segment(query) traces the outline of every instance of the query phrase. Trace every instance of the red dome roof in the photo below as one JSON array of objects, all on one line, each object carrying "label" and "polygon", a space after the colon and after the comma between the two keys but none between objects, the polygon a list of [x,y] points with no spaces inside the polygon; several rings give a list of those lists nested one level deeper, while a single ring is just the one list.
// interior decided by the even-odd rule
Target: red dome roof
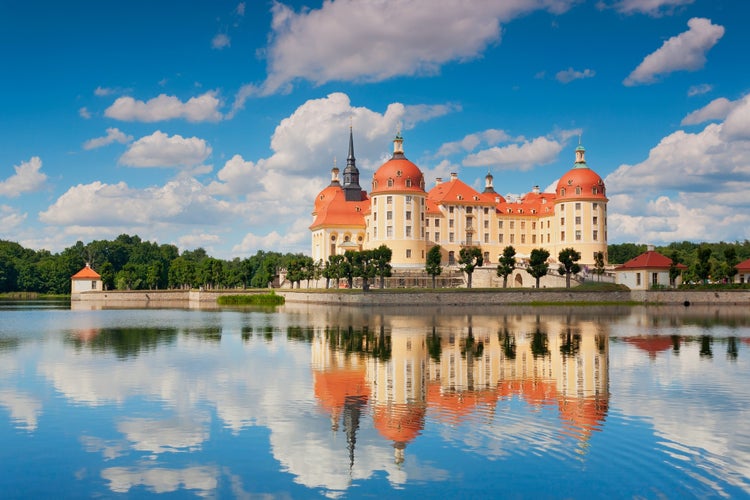
[{"label": "red dome roof", "polygon": [[562,176],[558,182],[556,192],[558,199],[572,199],[583,198],[587,199],[594,198],[606,199],[604,183],[599,175],[588,167],[575,167]]},{"label": "red dome roof", "polygon": [[412,191],[424,193],[424,179],[423,174],[417,166],[406,158],[392,158],[385,163],[377,170],[373,176],[372,194],[378,193]]}]

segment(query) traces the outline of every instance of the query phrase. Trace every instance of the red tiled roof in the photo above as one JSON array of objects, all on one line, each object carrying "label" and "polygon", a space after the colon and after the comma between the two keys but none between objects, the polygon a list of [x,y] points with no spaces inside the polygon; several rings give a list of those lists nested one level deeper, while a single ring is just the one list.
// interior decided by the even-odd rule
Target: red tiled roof
[{"label": "red tiled roof", "polygon": [[[669,269],[672,263],[672,260],[661,254],[652,250],[644,253],[628,261],[621,266],[618,267],[614,270],[643,269]],[[675,266],[682,271],[688,268],[683,264],[679,263]]]},{"label": "red tiled roof", "polygon": [[742,272],[746,272],[750,271],[750,259],[744,260],[746,261],[741,262],[734,267],[738,270]]},{"label": "red tiled roof", "polygon": [[424,181],[423,174],[417,166],[406,158],[392,158],[379,167],[374,174],[371,194],[391,192],[401,192],[405,191],[424,192]]},{"label": "red tiled roof", "polygon": [[71,279],[89,280],[90,279],[101,279],[101,276],[97,273],[88,265],[85,267],[71,277]]},{"label": "red tiled roof", "polygon": [[361,201],[355,201],[347,202],[345,198],[345,194],[343,190],[340,186],[327,186],[317,197],[315,203],[315,209],[313,213],[315,217],[313,224],[310,227],[311,230],[324,226],[329,226],[365,227],[364,215],[370,211],[370,201],[365,191],[362,191],[362,197]]}]

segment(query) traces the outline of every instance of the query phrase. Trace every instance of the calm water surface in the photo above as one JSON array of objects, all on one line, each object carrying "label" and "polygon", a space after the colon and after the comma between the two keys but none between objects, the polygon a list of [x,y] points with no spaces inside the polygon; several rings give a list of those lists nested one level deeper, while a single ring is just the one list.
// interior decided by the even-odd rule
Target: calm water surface
[{"label": "calm water surface", "polygon": [[623,498],[750,498],[750,313],[744,308],[520,308],[366,309],[289,305],[273,310],[114,310],[80,311],[57,306],[0,302],[0,496],[7,498],[149,497],[154,496],[232,498],[398,497]]}]

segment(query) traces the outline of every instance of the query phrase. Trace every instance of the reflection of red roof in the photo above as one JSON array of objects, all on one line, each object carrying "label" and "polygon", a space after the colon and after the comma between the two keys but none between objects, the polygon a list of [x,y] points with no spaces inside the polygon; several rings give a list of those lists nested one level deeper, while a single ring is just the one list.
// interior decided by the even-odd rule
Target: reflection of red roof
[{"label": "reflection of red roof", "polygon": [[445,411],[438,413],[445,419],[457,423],[464,417],[471,414],[479,407],[489,407],[494,409],[498,399],[497,391],[493,390],[473,391],[475,390],[443,392],[440,382],[433,382],[428,387],[427,396],[427,400],[430,405]]},{"label": "reflection of red roof", "polygon": [[[616,270],[641,269],[662,269],[666,270],[670,268],[672,260],[661,254],[655,251],[650,250],[631,259],[615,269]],[[683,264],[677,263],[676,267],[681,270],[685,270],[688,268]]]},{"label": "reflection of red roof", "polygon": [[329,413],[337,415],[344,406],[346,398],[349,396],[369,397],[370,391],[366,383],[365,373],[364,369],[348,369],[347,368],[321,372],[314,372],[314,389],[315,395],[322,407]]},{"label": "reflection of red roof", "polygon": [[735,266],[736,269],[741,272],[750,272],[750,259],[741,262]]},{"label": "reflection of red roof", "polygon": [[395,403],[376,405],[373,414],[373,422],[375,427],[384,438],[395,443],[408,443],[417,437],[421,432],[424,427],[424,421],[426,410],[423,404],[415,403],[399,404]]},{"label": "reflection of red roof", "polygon": [[550,404],[557,399],[557,389],[554,381],[529,379],[512,380],[501,382],[498,386],[497,391],[499,396],[505,398],[515,395],[519,395],[530,404],[535,405],[539,405]]},{"label": "reflection of red roof", "polygon": [[608,408],[608,401],[606,395],[596,397],[572,398],[560,398],[558,405],[561,417],[565,421],[571,424],[575,430],[587,435],[593,430],[600,430],[607,414]]},{"label": "reflection of red roof", "polygon": [[73,275],[71,279],[79,279],[84,280],[97,279],[101,279],[101,276],[97,273],[88,265],[75,274]]},{"label": "reflection of red roof", "polygon": [[625,340],[628,343],[633,345],[642,350],[648,352],[650,358],[654,358],[658,352],[664,351],[673,348],[673,342],[671,337],[661,336],[641,336],[639,337],[626,337]]}]

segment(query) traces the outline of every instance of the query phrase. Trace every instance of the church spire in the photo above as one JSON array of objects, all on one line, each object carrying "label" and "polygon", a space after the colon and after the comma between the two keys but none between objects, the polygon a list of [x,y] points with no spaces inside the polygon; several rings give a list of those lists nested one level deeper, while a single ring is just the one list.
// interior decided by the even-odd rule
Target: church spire
[{"label": "church spire", "polygon": [[359,172],[356,166],[356,160],[354,155],[353,134],[352,128],[350,125],[349,150],[347,160],[347,165],[344,170],[343,181],[343,187],[346,201],[362,201],[361,188],[359,182]]},{"label": "church spire", "polygon": [[588,168],[585,158],[585,149],[581,143],[581,136],[579,133],[579,142],[577,148],[575,149],[575,153],[576,157],[574,165],[575,168]]}]

